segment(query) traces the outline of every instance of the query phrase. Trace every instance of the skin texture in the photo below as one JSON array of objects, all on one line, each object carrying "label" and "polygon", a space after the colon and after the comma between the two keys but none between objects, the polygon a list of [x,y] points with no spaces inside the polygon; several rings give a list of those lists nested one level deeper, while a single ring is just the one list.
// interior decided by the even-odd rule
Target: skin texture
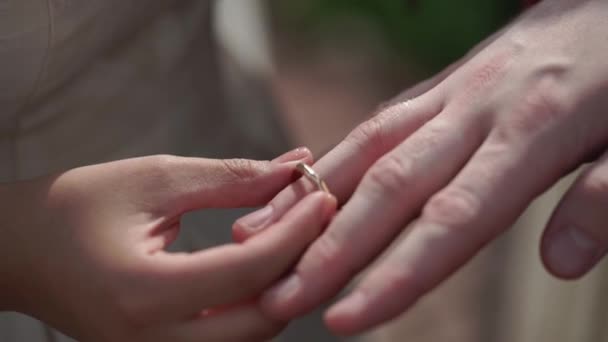
[{"label": "skin texture", "polygon": [[[602,157],[608,142],[608,24],[608,2],[601,0],[545,0],[441,74],[391,102],[376,116],[356,129],[341,143],[314,165],[342,204],[341,210],[323,233],[303,255],[293,273],[264,295],[261,302],[263,311],[278,319],[287,320],[305,313],[330,299],[392,243],[396,236],[407,228],[408,233],[348,294],[326,312],[326,324],[337,334],[351,335],[372,328],[401,314],[470,259],[484,246],[507,229],[533,200],[562,177],[587,162],[591,163],[561,201],[546,229],[541,245],[542,258],[550,272],[561,278],[577,278],[589,271],[608,251],[608,231],[605,226],[608,200],[608,157]],[[244,241],[263,232],[268,225],[277,220],[313,188],[304,181],[287,188],[269,203],[273,213],[261,226],[244,218],[236,222],[233,229],[236,240]]]},{"label": "skin texture", "polygon": [[24,182],[0,186],[0,196],[6,204],[1,215],[2,249],[7,257],[2,260],[3,309],[18,311],[39,318],[78,340],[87,341],[264,341],[276,335],[286,324],[262,313],[257,302],[259,295],[286,272],[319,234],[335,211],[336,199],[319,191],[307,196],[261,234],[243,243],[221,246],[189,254],[165,252],[165,248],[178,234],[180,216],[191,210],[206,208],[249,207],[264,204],[295,178],[295,165],[300,161],[311,162],[310,151],[299,148],[271,162],[244,160],[218,160],[157,156],[126,160],[74,169],[61,174]]}]

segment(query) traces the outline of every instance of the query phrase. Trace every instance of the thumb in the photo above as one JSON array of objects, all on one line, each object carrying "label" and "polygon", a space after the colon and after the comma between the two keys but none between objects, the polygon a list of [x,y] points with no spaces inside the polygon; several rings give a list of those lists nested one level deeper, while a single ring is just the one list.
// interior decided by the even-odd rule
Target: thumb
[{"label": "thumb", "polygon": [[173,158],[169,167],[172,181],[170,186],[171,198],[176,210],[180,213],[202,208],[252,207],[267,203],[274,196],[294,180],[294,171],[297,164],[301,162],[311,163],[313,158],[310,151],[305,148],[297,148],[271,161],[260,161],[245,159],[233,159]]}]

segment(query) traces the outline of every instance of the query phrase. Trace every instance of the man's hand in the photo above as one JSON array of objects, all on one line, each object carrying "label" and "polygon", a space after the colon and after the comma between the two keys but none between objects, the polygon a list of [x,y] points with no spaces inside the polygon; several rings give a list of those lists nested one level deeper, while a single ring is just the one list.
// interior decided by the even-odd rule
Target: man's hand
[{"label": "man's hand", "polygon": [[205,208],[256,206],[265,203],[293,180],[295,165],[300,161],[311,162],[308,150],[298,150],[271,162],[240,160],[217,160],[160,156],[133,159],[75,169],[56,176],[3,186],[0,190],[5,209],[12,205],[13,211],[2,213],[3,252],[12,259],[2,262],[4,296],[8,291],[10,300],[3,303],[4,309],[20,311],[39,318],[81,341],[261,341],[272,337],[284,327],[285,321],[270,318],[260,311],[256,298],[287,271],[321,231],[335,210],[335,200],[327,194],[315,193],[307,196],[265,232],[245,243],[222,246],[190,254],[172,254],[164,250],[178,234],[181,215],[191,210]]},{"label": "man's hand", "polygon": [[[411,101],[398,101],[358,128],[314,166],[344,206],[322,236],[308,249],[292,275],[265,295],[262,302],[265,311],[277,318],[288,319],[307,312],[336,294],[359,272],[368,265],[408,226],[408,235],[370,271],[348,296],[329,309],[325,318],[332,331],[341,334],[357,333],[393,318],[404,311],[471,258],[486,244],[509,227],[533,199],[567,173],[602,153],[608,142],[608,48],[608,2],[599,0],[547,0],[530,11],[459,64],[415,91]],[[595,162],[579,179],[562,201],[548,226],[543,239],[542,254],[548,269],[558,277],[577,278],[594,266],[608,250],[608,230],[603,226],[608,218],[608,157]],[[307,183],[300,182],[283,191],[270,204],[274,215],[265,222],[275,222],[311,188]],[[235,224],[233,235],[242,242],[267,226],[251,224],[246,217]]]}]

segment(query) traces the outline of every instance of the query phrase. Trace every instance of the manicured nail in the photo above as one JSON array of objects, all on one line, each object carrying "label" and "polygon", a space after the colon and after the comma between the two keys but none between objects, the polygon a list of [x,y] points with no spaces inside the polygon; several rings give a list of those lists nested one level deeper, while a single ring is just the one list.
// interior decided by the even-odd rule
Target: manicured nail
[{"label": "manicured nail", "polygon": [[272,218],[274,210],[271,204],[266,206],[243,217],[237,220],[236,223],[237,224],[249,233],[254,232],[264,227]]},{"label": "manicured nail", "polygon": [[280,164],[303,160],[307,158],[311,155],[311,152],[305,147],[299,147],[284,154],[278,157],[271,162],[275,163]]},{"label": "manicured nail", "polygon": [[584,272],[589,268],[596,258],[599,251],[599,244],[586,233],[577,227],[572,226],[558,232],[550,239],[547,254],[547,261],[554,270],[561,275],[568,276],[575,276]]},{"label": "manicured nail", "polygon": [[282,281],[278,284],[269,290],[264,296],[264,301],[273,305],[278,304],[280,305],[289,301],[296,297],[301,290],[301,282],[300,277],[296,274],[295,274]]}]

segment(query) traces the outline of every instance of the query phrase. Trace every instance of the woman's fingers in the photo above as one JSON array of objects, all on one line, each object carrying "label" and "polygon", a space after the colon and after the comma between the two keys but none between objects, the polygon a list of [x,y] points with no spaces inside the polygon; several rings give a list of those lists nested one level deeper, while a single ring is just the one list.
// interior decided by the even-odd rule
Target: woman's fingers
[{"label": "woman's fingers", "polygon": [[[127,160],[104,164],[107,174],[113,177],[112,181],[117,187],[137,188],[146,198],[146,202],[134,203],[162,217],[176,217],[193,210],[205,208],[222,208],[253,207],[266,203],[282,189],[293,181],[296,165],[301,162],[309,163],[313,161],[310,151],[305,148],[298,148],[283,155],[272,161],[261,161],[245,159],[224,159],[190,158],[167,155],[160,155]],[[87,168],[80,168],[81,174],[92,170]],[[150,208],[145,203],[154,203],[154,207]],[[103,193],[106,189],[98,189]]]},{"label": "woman's fingers", "polygon": [[508,227],[535,196],[555,180],[557,176],[548,170],[555,169],[555,160],[543,159],[530,148],[520,148],[495,142],[490,138],[476,153],[474,157],[450,184],[431,198],[425,206],[420,217],[414,224],[410,232],[398,246],[369,273],[350,295],[331,308],[326,315],[327,324],[335,332],[341,334],[354,334],[393,318],[405,311],[418,299],[448,277],[479,251],[483,246]]},{"label": "woman's fingers", "polygon": [[171,217],[188,211],[203,208],[217,208],[252,207],[266,203],[282,189],[293,181],[295,166],[300,162],[310,163],[313,159],[309,150],[305,148],[298,148],[283,155],[272,161],[259,161],[244,159],[208,159],[202,158],[162,157],[158,158],[159,184],[155,184],[156,188],[167,189],[171,192],[165,198],[170,204],[167,208]]},{"label": "woman's fingers", "polygon": [[285,323],[270,319],[262,313],[256,303],[252,303],[235,307],[219,312],[204,313],[199,316],[180,324],[175,328],[174,339],[178,341],[191,342],[207,341],[211,342],[215,341],[222,342],[264,342],[270,340],[281,332],[285,328]]},{"label": "woman's fingers", "polygon": [[336,200],[330,195],[319,191],[308,196],[295,206],[278,222],[272,225],[268,230],[243,244],[223,246],[188,255],[164,255],[163,268],[166,276],[163,286],[170,290],[162,293],[173,293],[165,298],[164,307],[173,307],[178,311],[184,312],[184,308],[194,313],[203,309],[232,303],[256,296],[279,278],[293,265],[308,246],[321,232],[336,210]]},{"label": "woman's fingers", "polygon": [[[144,204],[144,208],[162,220],[152,234],[154,238],[149,240],[148,250],[155,252],[166,248],[179,234],[179,217],[189,211],[206,208],[222,208],[253,207],[265,204],[282,189],[292,182],[296,175],[296,166],[300,163],[311,163],[313,159],[310,151],[305,148],[296,148],[271,161],[260,161],[245,159],[222,159],[188,158],[172,156],[158,156],[142,159],[141,164],[148,164],[143,168],[138,168],[131,177],[122,177],[130,181],[133,176],[146,179],[142,186],[146,200],[136,199],[136,205]],[[149,207],[148,203],[156,203],[155,207]]]},{"label": "woman's fingers", "polygon": [[588,272],[606,253],[608,249],[608,154],[607,154],[583,172],[561,201],[549,223],[544,235],[541,248],[543,260],[548,270],[556,276],[564,278],[577,278]]},{"label": "woman's fingers", "polygon": [[[427,94],[416,99],[398,104],[386,109],[381,113],[361,125],[350,134],[346,139],[314,165],[315,170],[325,179],[331,191],[338,199],[341,204],[348,199],[367,170],[376,160],[396,146],[430,119],[439,113],[442,108],[442,101],[436,101],[436,95]],[[234,238],[238,241],[242,241],[261,231],[277,220],[305,195],[314,189],[313,185],[304,178],[284,190],[271,201],[266,208],[260,210],[271,214],[264,220],[260,220],[258,211],[238,220],[233,227]]]}]

